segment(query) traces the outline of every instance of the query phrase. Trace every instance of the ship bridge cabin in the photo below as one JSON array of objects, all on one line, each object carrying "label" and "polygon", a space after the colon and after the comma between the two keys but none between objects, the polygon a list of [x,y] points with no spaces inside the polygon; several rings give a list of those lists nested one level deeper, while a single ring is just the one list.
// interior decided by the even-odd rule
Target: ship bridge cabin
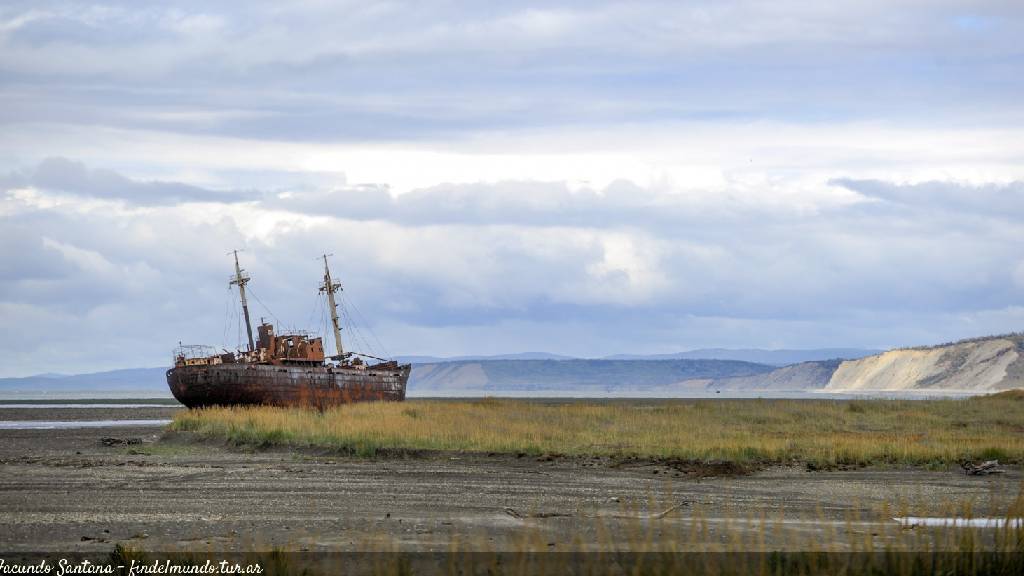
[{"label": "ship bridge cabin", "polygon": [[213,348],[208,346],[180,345],[175,352],[175,366],[209,365],[243,363],[251,363],[285,365],[323,365],[325,358],[321,337],[311,337],[308,333],[296,332],[278,335],[274,333],[274,327],[270,324],[264,323],[257,328],[259,336],[256,349],[251,351],[240,351],[236,354],[227,351],[223,354],[217,354]]},{"label": "ship bridge cabin", "polygon": [[258,339],[256,353],[260,356],[257,361],[275,364],[290,364],[294,365],[309,364],[322,364],[325,359],[322,340],[320,337],[312,337],[308,334],[300,332],[276,335],[272,324],[264,323],[258,327]]}]

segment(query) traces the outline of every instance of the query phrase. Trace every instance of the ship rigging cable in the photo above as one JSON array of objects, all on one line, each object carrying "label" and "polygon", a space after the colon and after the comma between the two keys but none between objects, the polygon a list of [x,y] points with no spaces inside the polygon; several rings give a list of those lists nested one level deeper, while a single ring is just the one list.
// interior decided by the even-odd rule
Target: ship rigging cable
[{"label": "ship rigging cable", "polygon": [[[365,352],[349,351],[354,354],[376,359],[383,360],[392,358],[364,317],[356,304],[342,291],[338,303],[338,312],[351,341]],[[322,295],[318,298],[314,311],[319,315],[317,325],[318,333],[325,336],[331,330],[330,326],[329,307],[326,302],[326,296]],[[362,328],[365,328],[365,335]]]},{"label": "ship rigging cable", "polygon": [[318,296],[314,301],[311,311],[306,323],[306,326],[312,326],[316,327],[315,333],[319,335],[325,334],[320,329],[322,326],[322,316],[321,309],[324,299]]},{"label": "ship rigging cable", "polygon": [[222,338],[222,343],[225,346],[230,346],[229,339],[229,333],[234,324],[236,341],[235,344],[236,349],[241,349],[244,331],[242,324],[242,318],[238,311],[239,307],[239,298],[235,290],[230,285],[226,288],[227,294],[225,301],[224,328]]},{"label": "ship rigging cable", "polygon": [[283,325],[273,312],[269,308],[269,307],[262,302],[252,289],[253,288],[248,288],[249,294],[253,295],[252,296],[274,320],[275,325],[279,326],[283,326]]},{"label": "ship rigging cable", "polygon": [[341,308],[341,314],[353,337],[353,340],[359,343],[360,347],[374,354],[379,354],[369,343],[364,337],[348,311],[343,302],[339,307]]},{"label": "ship rigging cable", "polygon": [[387,358],[392,358],[392,356],[375,333],[367,320],[353,300],[342,294],[342,300],[343,308],[347,315],[347,308],[350,306],[358,317],[360,321],[358,323],[349,315],[349,321],[352,326],[357,326],[361,324],[365,325],[368,333],[380,348],[375,348],[367,342],[366,343],[372,352],[383,356]]}]

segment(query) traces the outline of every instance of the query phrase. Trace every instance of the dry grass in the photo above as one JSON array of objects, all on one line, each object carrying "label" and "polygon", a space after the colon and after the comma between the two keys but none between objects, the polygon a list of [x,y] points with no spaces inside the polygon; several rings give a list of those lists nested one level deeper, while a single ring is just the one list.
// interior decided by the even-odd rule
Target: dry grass
[{"label": "dry grass", "polygon": [[383,450],[431,450],[543,454],[629,456],[766,463],[800,461],[815,465],[879,464],[942,465],[964,460],[993,459],[1024,462],[1024,393],[1014,392],[962,400],[713,400],[622,403],[614,402],[547,404],[512,400],[434,401],[353,404],[320,413],[308,410],[259,407],[211,408],[177,414],[171,428],[241,444],[262,446],[281,445],[323,447],[368,456]]}]

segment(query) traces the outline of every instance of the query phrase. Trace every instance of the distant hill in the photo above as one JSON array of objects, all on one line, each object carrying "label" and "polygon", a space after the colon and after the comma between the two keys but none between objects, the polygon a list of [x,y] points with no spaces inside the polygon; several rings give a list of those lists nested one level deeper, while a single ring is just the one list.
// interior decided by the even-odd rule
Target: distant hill
[{"label": "distant hill", "polygon": [[703,385],[707,389],[742,391],[772,390],[777,391],[816,391],[841,394],[861,393],[872,394],[886,393],[961,394],[987,393],[1024,387],[1024,333],[971,339],[931,346],[896,349],[856,359],[807,362],[785,366],[764,374],[718,379]]},{"label": "distant hill", "polygon": [[843,360],[827,360],[826,361],[806,362],[778,368],[767,373],[747,376],[718,379],[708,385],[709,389],[728,391],[810,391],[823,389],[828,385],[832,376]]},{"label": "distant hill", "polygon": [[420,364],[429,364],[443,362],[478,360],[560,360],[575,359],[574,357],[542,352],[525,352],[518,353],[495,355],[473,355],[449,357],[419,356],[399,356],[395,358],[403,363]]},{"label": "distant hill", "polygon": [[909,392],[963,392],[967,393],[990,392],[1024,387],[1024,333],[970,339],[937,346],[897,349],[857,360],[847,361],[840,364],[823,391],[840,393],[892,391]]},{"label": "distant hill", "polygon": [[806,362],[834,360],[856,359],[884,352],[880,350],[849,348],[795,349],[778,349],[774,350],[754,349],[735,349],[714,348],[710,349],[701,349],[678,353],[649,355],[621,354],[605,357],[609,359],[637,360],[678,359],[703,359],[736,360],[778,366],[784,366]]},{"label": "distant hill", "polygon": [[529,352],[495,355],[469,355],[449,357],[427,356],[398,356],[399,361],[416,364],[431,364],[443,362],[506,360],[558,360],[581,359],[622,360],[676,360],[693,359],[732,360],[779,366],[783,366],[805,362],[842,359],[856,359],[884,352],[884,350],[851,348],[791,349],[739,349],[710,348],[665,354],[618,354],[597,358],[583,358],[543,352]]},{"label": "distant hill", "polygon": [[568,360],[506,360],[456,361],[414,365],[409,387],[410,393],[421,395],[433,393],[500,393],[559,392],[574,395],[600,395],[614,393],[663,391],[670,392],[673,386],[693,387],[696,380],[709,382],[723,378],[750,376],[772,372],[772,366],[731,360],[632,360],[572,359]]},{"label": "distant hill", "polygon": [[121,392],[142,393],[171,396],[165,380],[166,367],[156,368],[136,368],[84,374],[68,375],[45,374],[18,378],[0,378],[0,393],[24,395],[36,394],[101,391],[102,392]]},{"label": "distant hill", "polygon": [[[1024,387],[1024,333],[965,340],[936,346],[901,349],[867,355],[868,350],[840,348],[809,350],[740,350],[710,349],[655,356],[622,355],[604,359],[576,359],[540,352],[440,360],[423,356],[402,358],[414,364],[409,386],[409,395],[553,395],[598,396],[624,394],[683,396],[695,393],[721,392],[796,392],[865,393],[888,392],[981,393]],[[109,394],[169,396],[164,367],[128,369],[77,375],[47,374],[21,378],[0,378],[0,394],[25,397],[55,394]],[[779,368],[780,362],[799,360]]]}]

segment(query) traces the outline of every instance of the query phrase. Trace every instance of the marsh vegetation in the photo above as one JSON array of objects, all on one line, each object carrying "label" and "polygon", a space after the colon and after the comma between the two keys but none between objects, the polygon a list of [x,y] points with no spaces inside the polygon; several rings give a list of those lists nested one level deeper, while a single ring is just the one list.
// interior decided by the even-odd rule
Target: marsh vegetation
[{"label": "marsh vegetation", "polygon": [[947,465],[966,460],[998,459],[1005,462],[1024,462],[1024,393],[1010,392],[983,397],[939,400],[668,400],[660,402],[591,402],[551,403],[490,399],[471,401],[428,401],[354,404],[322,412],[294,408],[230,407],[193,410],[176,414],[170,429],[244,445],[267,446],[281,445],[326,448],[369,457],[384,451],[443,451],[545,455],[635,457],[762,464],[804,462],[811,466],[874,465]]}]

